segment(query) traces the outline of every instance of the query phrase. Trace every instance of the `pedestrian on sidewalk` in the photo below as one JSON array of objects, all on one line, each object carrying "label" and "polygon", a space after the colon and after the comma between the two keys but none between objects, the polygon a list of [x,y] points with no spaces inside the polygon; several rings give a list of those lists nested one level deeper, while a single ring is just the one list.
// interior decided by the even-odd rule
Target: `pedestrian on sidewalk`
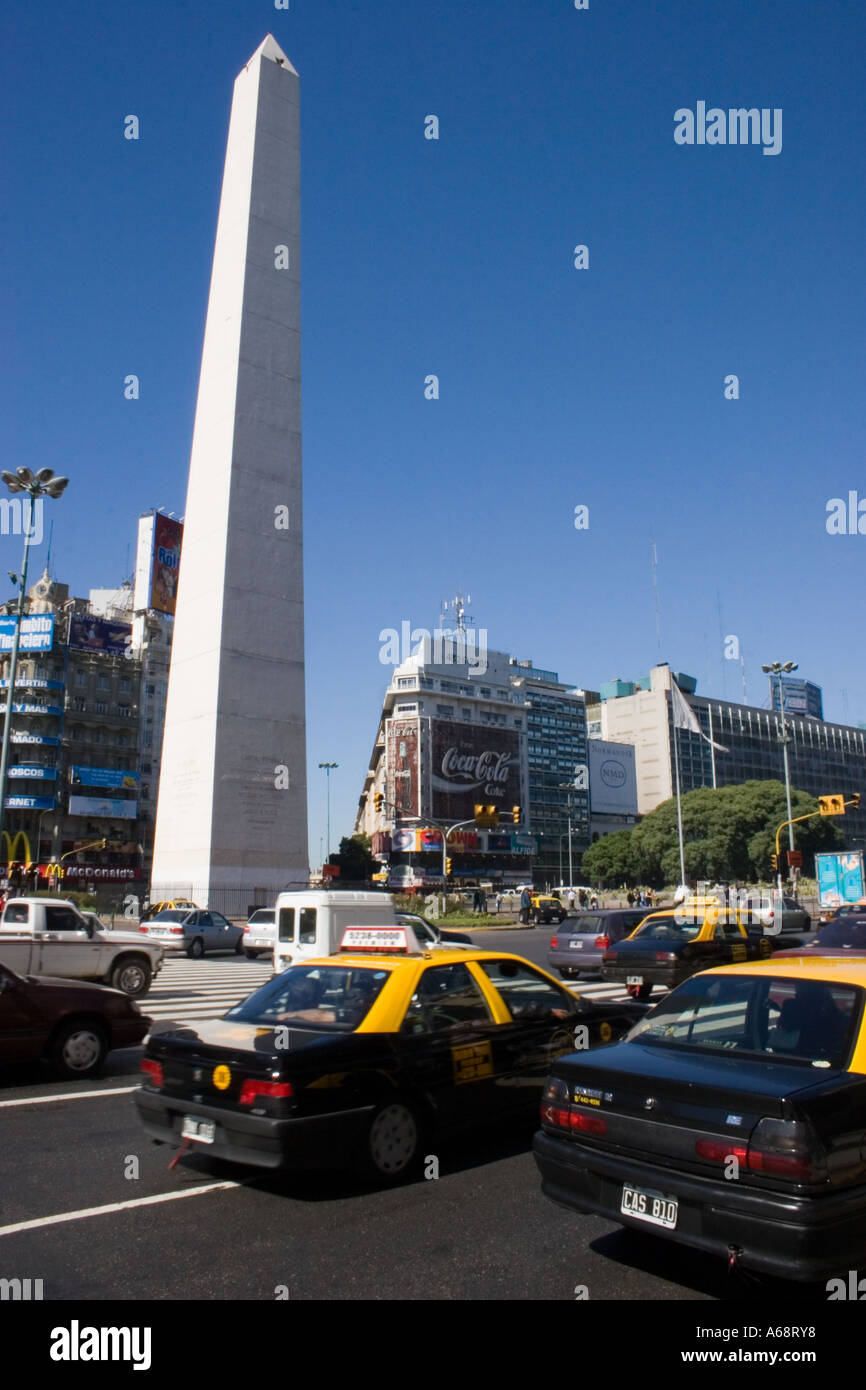
[{"label": "pedestrian on sidewalk", "polygon": [[529,912],[531,904],[531,898],[528,889],[524,888],[521,894],[520,901],[520,908],[519,919],[522,924],[527,924],[529,919]]}]

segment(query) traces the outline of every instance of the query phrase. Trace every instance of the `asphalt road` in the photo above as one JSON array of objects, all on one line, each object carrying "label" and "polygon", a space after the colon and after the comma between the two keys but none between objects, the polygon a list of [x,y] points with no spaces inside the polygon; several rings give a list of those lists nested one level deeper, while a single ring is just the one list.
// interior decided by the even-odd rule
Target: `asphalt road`
[{"label": "asphalt road", "polygon": [[196,1156],[169,1170],[172,1152],[143,1139],[133,1107],[131,1089],[137,1083],[139,1049],[111,1054],[106,1076],[95,1082],[49,1083],[35,1067],[5,1070],[0,1088],[0,1109],[4,1138],[4,1179],[0,1193],[0,1278],[42,1278],[45,1300],[273,1300],[280,1285],[295,1299],[574,1300],[579,1294],[597,1300],[825,1299],[825,1292],[730,1279],[719,1263],[598,1219],[562,1212],[543,1197],[529,1146],[534,1123],[488,1131],[457,1143],[433,1145],[440,1177],[382,1190],[345,1175],[261,1176]]}]

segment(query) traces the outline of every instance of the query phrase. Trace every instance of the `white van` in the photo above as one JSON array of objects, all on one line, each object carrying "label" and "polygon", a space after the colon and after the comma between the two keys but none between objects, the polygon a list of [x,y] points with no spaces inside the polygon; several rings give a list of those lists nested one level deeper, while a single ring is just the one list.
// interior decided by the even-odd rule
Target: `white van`
[{"label": "white van", "polygon": [[273,960],[276,973],[306,959],[329,955],[338,951],[344,930],[351,926],[395,926],[396,922],[392,896],[388,893],[361,891],[296,890],[279,893],[276,904],[276,935]]}]

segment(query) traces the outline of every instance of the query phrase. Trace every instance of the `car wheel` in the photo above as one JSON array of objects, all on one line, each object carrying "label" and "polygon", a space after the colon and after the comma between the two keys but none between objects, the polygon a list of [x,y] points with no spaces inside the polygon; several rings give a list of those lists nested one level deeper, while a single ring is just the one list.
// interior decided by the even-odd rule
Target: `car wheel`
[{"label": "car wheel", "polygon": [[187,949],[187,956],[193,959],[200,959],[204,953],[204,944],[201,938],[196,937],[190,943]]},{"label": "car wheel", "polygon": [[653,986],[650,984],[645,984],[638,986],[627,986],[627,992],[633,998],[639,1001],[643,1001],[649,998],[652,992]]},{"label": "car wheel", "polygon": [[364,1168],[378,1179],[397,1183],[411,1173],[419,1162],[423,1143],[423,1126],[417,1109],[409,1102],[399,1097],[390,1099],[378,1107],[370,1120],[364,1143]]},{"label": "car wheel", "polygon": [[48,1054],[55,1070],[61,1076],[68,1079],[92,1077],[100,1068],[108,1051],[108,1042],[104,1031],[100,1024],[83,1020],[62,1025],[52,1040]]},{"label": "car wheel", "polygon": [[150,963],[142,958],[126,958],[117,963],[111,973],[111,984],[113,988],[120,990],[129,997],[136,998],[147,994],[151,981],[151,970]]},{"label": "car wheel", "polygon": [[258,951],[245,948],[244,953],[245,957],[249,960],[254,960],[258,958]]}]

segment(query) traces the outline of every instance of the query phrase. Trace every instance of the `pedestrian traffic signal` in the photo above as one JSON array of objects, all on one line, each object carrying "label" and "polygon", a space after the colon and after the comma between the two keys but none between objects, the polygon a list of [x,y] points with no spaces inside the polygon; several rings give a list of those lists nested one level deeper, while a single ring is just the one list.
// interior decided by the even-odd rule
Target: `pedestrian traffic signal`
[{"label": "pedestrian traffic signal", "polygon": [[474,807],[474,819],[477,828],[494,828],[498,826],[499,817],[496,805],[482,805],[476,804]]},{"label": "pedestrian traffic signal", "polygon": [[452,861],[449,856],[445,861],[445,870],[446,876],[450,876],[452,867]]},{"label": "pedestrian traffic signal", "polygon": [[517,825],[521,822],[521,809],[519,805],[515,805],[512,809],[512,819],[514,824]]},{"label": "pedestrian traffic signal", "polygon": [[823,816],[845,814],[845,799],[843,795],[830,795],[817,798],[819,801],[820,813]]}]

